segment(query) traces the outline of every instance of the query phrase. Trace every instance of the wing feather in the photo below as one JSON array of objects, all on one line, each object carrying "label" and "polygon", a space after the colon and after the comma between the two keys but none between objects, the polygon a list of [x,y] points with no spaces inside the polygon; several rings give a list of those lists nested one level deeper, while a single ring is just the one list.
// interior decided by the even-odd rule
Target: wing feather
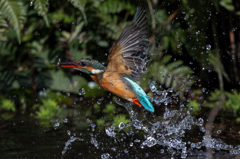
[{"label": "wing feather", "polygon": [[146,11],[145,7],[142,5],[138,7],[135,14],[131,25],[125,27],[118,40],[113,46],[111,50],[110,49],[110,54],[108,58],[109,62],[107,68],[105,72],[117,72],[129,78],[134,79],[139,79],[144,72],[145,72],[147,55],[149,43],[148,36],[148,23]]}]

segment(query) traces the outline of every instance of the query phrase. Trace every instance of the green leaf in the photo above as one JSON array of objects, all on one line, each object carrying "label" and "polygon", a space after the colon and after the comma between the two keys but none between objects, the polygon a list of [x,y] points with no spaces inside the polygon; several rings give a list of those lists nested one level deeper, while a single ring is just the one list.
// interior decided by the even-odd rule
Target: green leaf
[{"label": "green leaf", "polygon": [[34,8],[38,11],[38,15],[42,16],[43,17],[45,21],[47,26],[49,27],[49,24],[47,16],[48,8],[48,1],[46,0],[34,0]]},{"label": "green leaf", "polygon": [[169,43],[169,38],[166,36],[165,35],[162,39],[163,47],[164,49],[168,49]]},{"label": "green leaf", "polygon": [[26,11],[24,7],[22,2],[17,0],[1,0],[0,3],[0,11],[9,22],[10,24],[14,29],[17,35],[17,37],[20,45],[21,41],[20,37],[20,33],[22,26],[22,20],[23,22],[26,18]]},{"label": "green leaf", "polygon": [[0,26],[3,27],[7,27],[8,26],[6,20],[5,20],[3,15],[0,11]]},{"label": "green leaf", "polygon": [[98,41],[97,44],[102,47],[108,47],[109,43],[107,41],[101,40],[102,41]]},{"label": "green leaf", "polygon": [[78,75],[75,75],[71,76],[71,82],[69,79],[64,73],[62,70],[60,70],[56,72],[52,71],[50,71],[53,76],[53,82],[50,86],[50,88],[54,90],[58,90],[60,91],[64,90],[68,92],[74,93],[78,93],[79,88],[83,87],[82,86],[87,84],[86,80],[82,77]]},{"label": "green leaf", "polygon": [[1,108],[2,108],[9,111],[13,111],[13,113],[16,109],[15,110],[15,105],[11,100],[7,99],[2,99],[2,101],[0,107]]},{"label": "green leaf", "polygon": [[180,60],[168,63],[171,59],[171,55],[167,55],[160,61],[154,62],[154,64],[152,66],[151,71],[148,72],[147,77],[148,78],[154,78],[152,79],[161,84],[166,86],[167,87],[171,87],[175,89],[173,90],[179,90],[184,84],[184,87],[192,85],[194,81],[190,79],[189,78],[193,72],[188,66],[181,65],[183,64],[183,61]]},{"label": "green leaf", "polygon": [[47,120],[51,119],[61,111],[61,108],[58,106],[56,101],[52,99],[43,99],[42,101],[43,103],[44,104],[39,107],[39,111],[37,113],[37,117],[41,119],[47,119]]},{"label": "green leaf", "polygon": [[84,25],[84,22],[82,22],[76,26],[75,30],[71,35],[71,36],[68,41],[68,43],[71,43],[73,39],[74,39],[78,36]]},{"label": "green leaf", "polygon": [[171,55],[169,55],[165,56],[161,61],[161,65],[162,63],[163,65],[168,63],[171,59],[172,58]]},{"label": "green leaf", "polygon": [[97,126],[99,127],[103,127],[105,122],[104,119],[98,119],[97,122]]},{"label": "green leaf", "polygon": [[130,120],[125,118],[127,117],[123,114],[119,115],[118,115],[114,117],[114,122],[113,126],[117,128],[119,128],[119,124],[122,122],[125,124],[127,124],[129,121]]},{"label": "green leaf", "polygon": [[167,69],[171,70],[178,67],[183,64],[183,61],[178,60],[180,61],[175,61],[170,63],[170,64],[167,65]]},{"label": "green leaf", "polygon": [[118,13],[122,11],[124,9],[130,10],[133,14],[134,11],[132,5],[130,5],[129,1],[116,0],[112,1],[114,0],[106,0],[102,3],[101,3],[100,7],[105,14],[114,13]]},{"label": "green leaf", "polygon": [[220,5],[230,11],[234,11],[235,9],[232,3],[232,0],[221,0],[220,3]]},{"label": "green leaf", "polygon": [[10,119],[14,117],[14,114],[7,113],[3,113],[1,116],[2,118],[6,120]]},{"label": "green leaf", "polygon": [[116,109],[115,105],[111,104],[107,104],[106,106],[107,107],[103,109],[103,112],[106,113],[111,113]]},{"label": "green leaf", "polygon": [[86,24],[87,24],[87,20],[85,10],[85,5],[87,4],[87,0],[74,0],[76,1],[71,1],[71,4],[76,8],[80,10],[83,16],[83,18]]}]

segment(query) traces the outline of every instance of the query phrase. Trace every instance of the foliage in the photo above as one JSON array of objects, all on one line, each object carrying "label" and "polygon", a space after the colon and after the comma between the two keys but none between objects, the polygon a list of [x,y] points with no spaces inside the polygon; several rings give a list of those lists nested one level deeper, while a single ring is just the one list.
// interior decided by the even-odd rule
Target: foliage
[{"label": "foliage", "polygon": [[232,4],[232,0],[221,0],[220,3],[220,5],[224,7],[225,8],[230,11],[234,11],[234,5]]},{"label": "foliage", "polygon": [[200,110],[199,105],[199,103],[197,101],[193,100],[191,100],[188,104],[188,109],[192,111],[192,114],[197,115]]},{"label": "foliage", "polygon": [[[49,24],[47,16],[48,8],[48,4],[49,6],[48,1],[44,0],[34,0],[34,8],[38,11],[38,15],[44,16],[43,17],[45,21],[47,26],[49,27]],[[31,1],[30,3],[32,3]]]},{"label": "foliage", "polygon": [[[123,29],[132,20],[137,4],[133,1],[111,0],[96,0],[56,1],[56,3],[49,3],[45,0],[35,0],[31,2],[18,1],[14,0],[1,0],[0,5],[0,93],[4,100],[11,96],[16,95],[15,107],[31,110],[36,99],[43,98],[38,94],[44,90],[50,90],[49,96],[43,97],[61,103],[57,98],[61,98],[63,104],[73,102],[63,94],[50,96],[53,92],[63,92],[72,94],[77,94],[79,88],[84,88],[86,91],[85,97],[91,97],[108,95],[101,89],[99,90],[96,84],[93,89],[89,88],[90,82],[90,78],[84,74],[71,69],[57,68],[52,67],[51,64],[56,62],[60,59],[62,61],[72,61],[87,57],[96,59],[106,65],[108,52],[113,42],[117,40]],[[148,1],[147,5],[149,16],[149,32],[150,44],[149,53],[152,59],[149,63],[148,73],[145,76],[140,85],[147,89],[150,82],[154,81],[166,87],[172,87],[176,91],[188,87],[190,93],[197,87],[203,87],[212,90],[220,86],[221,91],[216,91],[210,95],[208,106],[213,106],[218,99],[217,95],[223,93],[227,94],[224,89],[230,90],[229,83],[234,88],[239,89],[238,85],[240,74],[237,68],[239,55],[237,49],[239,29],[238,23],[231,19],[239,19],[239,2],[230,0],[220,0],[200,1],[185,0],[181,1],[175,0]],[[112,106],[107,106],[103,111],[106,116],[113,118],[112,111],[118,110]],[[229,102],[234,105],[232,98],[237,98],[237,94],[229,97]],[[100,111],[102,110],[94,105],[95,110]],[[221,18],[226,16],[226,20]]]},{"label": "foliage", "polygon": [[[16,32],[19,43],[21,43],[20,33],[23,26],[22,23],[22,21],[25,21],[26,17],[26,11],[24,6],[22,2],[21,1],[13,0],[1,0],[0,3],[0,13],[4,16],[0,16],[0,18],[6,18],[9,22],[12,27],[13,27]],[[1,26],[6,26],[5,23],[1,23],[4,24]],[[1,22],[5,21],[2,19],[0,19]]]},{"label": "foliage", "polygon": [[36,112],[38,118],[42,119],[46,119],[47,120],[51,119],[59,113],[60,113],[61,109],[57,104],[57,102],[51,99],[43,99],[42,102],[43,104],[39,107],[39,111],[37,111],[37,114]]},{"label": "foliage", "polygon": [[223,84],[223,79],[221,78],[225,77],[225,80],[226,78],[229,82],[230,80],[226,72],[225,71],[224,67],[220,59],[218,51],[217,53],[214,54],[216,55],[214,55],[210,53],[209,54],[209,63],[211,64],[218,75],[219,82],[219,86],[222,91],[224,89]]},{"label": "foliage", "polygon": [[98,104],[94,104],[93,107],[94,107],[94,111],[95,113],[99,113],[100,111],[100,106]]},{"label": "foliage", "polygon": [[[9,99],[2,99],[0,98],[1,100],[0,105],[0,109],[1,109],[14,112],[16,111],[14,102],[13,102]],[[13,118],[14,116],[15,115],[9,112],[5,112],[1,114],[1,117],[6,120],[9,119]]]},{"label": "foliage", "polygon": [[232,92],[221,91],[217,89],[213,92],[212,91],[209,98],[209,102],[205,103],[204,106],[205,106],[213,108],[217,103],[217,102],[221,102],[220,101],[221,94],[225,95],[227,97],[224,102],[222,106],[222,110],[223,109],[226,114],[226,112],[231,113],[232,111],[234,115],[237,115],[237,111],[238,113],[240,110],[240,93],[237,92],[237,90],[233,90]]},{"label": "foliage", "polygon": [[184,63],[180,60],[179,60],[171,62],[170,63],[171,57],[170,55],[166,55],[160,62],[154,62],[147,74],[146,77],[148,79],[152,78],[154,82],[155,81],[158,82],[162,85],[164,85],[168,88],[170,87],[174,88],[175,91],[179,90],[184,87],[187,87],[192,85],[194,81],[191,76],[193,72],[189,67],[181,65]]},{"label": "foliage", "polygon": [[105,120],[103,119],[98,119],[97,121],[97,125],[100,129],[104,127],[102,126],[105,126]]},{"label": "foliage", "polygon": [[13,112],[17,109],[15,109],[15,105],[11,100],[7,99],[2,99],[0,104],[0,108],[10,111],[14,111]]},{"label": "foliage", "polygon": [[111,104],[107,104],[105,108],[103,110],[104,113],[111,113],[116,109],[115,105]]},{"label": "foliage", "polygon": [[[106,104],[104,109],[102,111],[104,115],[104,118],[101,118],[96,121],[97,126],[101,129],[102,128],[105,126],[109,126],[112,125],[116,128],[118,129],[119,124],[122,122],[125,124],[129,122],[130,120],[126,118],[126,116],[125,114],[115,115],[115,112],[119,111],[119,108],[116,108],[115,105],[111,104]],[[100,110],[100,106],[98,104],[94,104],[94,113],[101,113]]]},{"label": "foliage", "polygon": [[233,111],[234,115],[236,115],[238,110],[239,112],[240,110],[240,93],[239,93],[235,90],[234,89],[232,93],[226,92],[227,98],[227,100],[225,102],[226,109],[231,110]]},{"label": "foliage", "polygon": [[131,120],[125,118],[127,117],[123,114],[121,114],[114,117],[114,122],[113,126],[118,129],[119,127],[119,125],[122,121],[125,125],[126,124]]}]

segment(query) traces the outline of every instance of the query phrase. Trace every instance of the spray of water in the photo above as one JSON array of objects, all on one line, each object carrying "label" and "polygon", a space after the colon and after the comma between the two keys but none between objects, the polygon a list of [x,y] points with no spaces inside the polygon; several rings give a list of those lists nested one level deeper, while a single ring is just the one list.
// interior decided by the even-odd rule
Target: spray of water
[{"label": "spray of water", "polygon": [[[235,155],[240,153],[240,146],[236,146],[228,145],[219,139],[212,138],[210,132],[206,132],[204,126],[204,120],[201,118],[195,119],[191,114],[189,110],[187,105],[181,104],[179,110],[171,110],[167,108],[168,104],[177,99],[179,92],[174,94],[172,88],[162,91],[158,91],[154,85],[150,85],[150,90],[159,96],[157,96],[151,99],[155,106],[165,105],[165,110],[163,114],[162,120],[156,120],[156,116],[154,114],[150,114],[153,117],[150,119],[146,116],[150,113],[143,110],[144,118],[140,118],[140,115],[132,109],[132,104],[122,102],[117,98],[115,102],[119,105],[123,106],[129,114],[130,122],[125,125],[122,121],[119,125],[118,128],[111,126],[105,128],[105,132],[109,139],[114,139],[115,142],[119,141],[119,143],[126,138],[117,135],[118,133],[122,133],[125,128],[129,130],[124,133],[128,136],[133,136],[135,135],[142,136],[140,140],[136,138],[131,142],[129,143],[129,147],[132,147],[134,143],[138,143],[140,149],[147,147],[151,148],[158,145],[160,145],[166,148],[160,150],[160,154],[166,153],[174,155],[180,152],[181,158],[187,158],[189,154],[190,156],[192,151],[201,149],[209,147],[215,150],[228,150],[230,155]],[[186,141],[186,131],[191,130],[194,126],[199,128],[199,133],[205,133],[200,142]],[[66,143],[64,148],[62,152],[63,156],[67,150],[69,145],[76,140],[80,140],[80,138],[72,137]],[[91,142],[98,150],[99,146],[98,138],[91,137]],[[107,153],[103,153],[101,156],[102,159],[106,159],[111,158],[111,152]],[[125,146],[124,153],[128,152],[128,146]]]}]

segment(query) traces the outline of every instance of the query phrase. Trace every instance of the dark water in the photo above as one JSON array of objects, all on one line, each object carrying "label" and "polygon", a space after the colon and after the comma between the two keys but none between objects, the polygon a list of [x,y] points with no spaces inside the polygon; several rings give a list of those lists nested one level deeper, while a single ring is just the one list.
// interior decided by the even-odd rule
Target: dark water
[{"label": "dark water", "polygon": [[[96,121],[100,118],[104,118],[97,114],[93,114],[89,115],[89,110],[77,105],[73,108],[65,108],[59,118],[51,121],[45,121],[31,117],[27,115],[20,113],[11,119],[7,120],[1,118],[0,121],[0,152],[1,158],[172,158],[207,158],[206,149],[203,141],[204,135],[203,127],[198,122],[200,118],[193,117],[182,110],[166,110],[165,115],[171,116],[171,113],[178,113],[166,126],[159,121],[164,118],[142,111],[131,111],[131,107],[115,112],[115,115],[125,111],[126,117],[130,119],[128,130],[123,129],[121,130],[116,127],[111,127],[112,124],[110,119],[108,126],[98,127]],[[212,134],[214,140],[213,153],[213,158],[235,158],[239,151],[237,147],[240,143],[237,125],[225,126],[224,131]],[[224,124],[213,125],[217,130]],[[219,145],[225,148],[218,148]],[[109,117],[105,115],[105,120]]]}]

